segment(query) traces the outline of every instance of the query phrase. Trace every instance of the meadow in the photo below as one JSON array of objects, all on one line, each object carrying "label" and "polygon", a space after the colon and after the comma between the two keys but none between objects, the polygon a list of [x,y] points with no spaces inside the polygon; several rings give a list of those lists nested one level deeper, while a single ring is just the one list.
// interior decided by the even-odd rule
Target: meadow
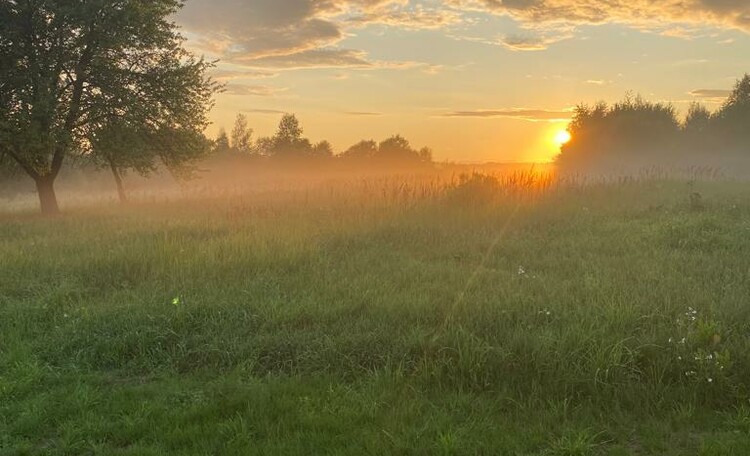
[{"label": "meadow", "polygon": [[127,207],[93,202],[64,207],[64,215],[50,220],[18,208],[0,212],[0,455],[428,454],[475,455],[750,455],[750,186],[744,181],[658,177],[583,182],[528,172],[501,176],[473,174],[460,178],[355,180],[345,184],[323,183],[303,189],[199,193],[169,199],[138,196]]}]

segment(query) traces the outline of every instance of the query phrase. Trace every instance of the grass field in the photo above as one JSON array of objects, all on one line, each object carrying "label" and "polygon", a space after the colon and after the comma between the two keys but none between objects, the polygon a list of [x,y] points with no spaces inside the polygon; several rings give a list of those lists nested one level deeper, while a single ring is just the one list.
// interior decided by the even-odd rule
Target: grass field
[{"label": "grass field", "polygon": [[582,186],[510,179],[500,182],[477,176],[461,183],[361,183],[352,188],[331,187],[285,195],[219,195],[189,200],[141,201],[126,207],[70,206],[63,217],[49,221],[25,212],[0,214],[0,454],[77,455],[351,454],[624,455],[750,455],[750,184],[739,182],[628,181]]}]

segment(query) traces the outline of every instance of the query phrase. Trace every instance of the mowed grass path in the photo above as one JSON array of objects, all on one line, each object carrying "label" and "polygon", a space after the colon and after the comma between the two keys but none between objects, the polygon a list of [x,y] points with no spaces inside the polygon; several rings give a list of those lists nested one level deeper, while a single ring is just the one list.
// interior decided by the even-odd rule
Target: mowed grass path
[{"label": "mowed grass path", "polygon": [[12,213],[0,216],[0,454],[78,455],[353,454],[629,455],[750,455],[750,185],[739,183],[644,182],[556,190],[535,200],[504,197],[481,202],[460,188],[427,200],[395,204],[303,200],[263,205],[237,198],[70,210],[56,221]]}]

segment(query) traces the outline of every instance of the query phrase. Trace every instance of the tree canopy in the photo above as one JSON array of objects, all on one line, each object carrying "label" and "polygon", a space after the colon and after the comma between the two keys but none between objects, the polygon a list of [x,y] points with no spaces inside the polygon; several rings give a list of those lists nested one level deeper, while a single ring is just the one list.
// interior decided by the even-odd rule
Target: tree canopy
[{"label": "tree canopy", "polygon": [[[91,156],[102,161],[116,158],[115,166],[140,170],[152,169],[160,162],[175,170],[198,154],[206,144],[201,140],[214,93],[220,88],[205,74],[213,63],[195,57],[184,49],[183,40],[171,18],[183,4],[177,0],[87,0],[65,1],[35,0],[0,1],[0,151],[13,159],[37,184],[42,211],[49,214],[59,211],[53,185],[66,157],[73,155]],[[126,139],[137,147],[128,148],[117,146],[117,142]]]},{"label": "tree canopy", "polygon": [[568,129],[573,139],[562,147],[558,162],[562,165],[573,168],[630,165],[664,165],[716,158],[720,154],[726,157],[734,158],[750,154],[750,75],[746,75],[736,83],[734,89],[720,109],[713,113],[701,104],[694,103],[689,107],[685,119],[681,122],[674,107],[670,104],[650,102],[640,97],[627,96],[624,100],[611,106],[601,102],[592,106],[578,105]]}]

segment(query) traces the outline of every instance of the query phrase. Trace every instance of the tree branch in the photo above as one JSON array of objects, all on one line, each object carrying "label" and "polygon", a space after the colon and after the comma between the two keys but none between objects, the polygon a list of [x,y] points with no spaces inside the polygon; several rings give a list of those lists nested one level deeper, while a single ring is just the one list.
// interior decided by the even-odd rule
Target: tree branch
[{"label": "tree branch", "polygon": [[4,148],[3,152],[7,154],[16,161],[16,162],[29,176],[35,180],[39,179],[42,176],[36,171],[27,163],[22,160],[19,155],[15,153],[9,148]]}]

